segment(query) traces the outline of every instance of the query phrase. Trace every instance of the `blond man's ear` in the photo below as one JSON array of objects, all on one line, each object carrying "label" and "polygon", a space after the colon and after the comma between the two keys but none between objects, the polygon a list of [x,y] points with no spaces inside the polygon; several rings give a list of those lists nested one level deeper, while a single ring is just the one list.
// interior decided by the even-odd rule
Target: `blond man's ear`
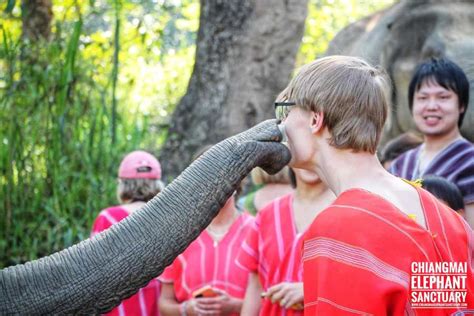
[{"label": "blond man's ear", "polygon": [[312,110],[311,123],[311,131],[314,135],[315,134],[321,131],[323,131],[322,130],[324,126],[324,113],[322,112],[313,112]]}]

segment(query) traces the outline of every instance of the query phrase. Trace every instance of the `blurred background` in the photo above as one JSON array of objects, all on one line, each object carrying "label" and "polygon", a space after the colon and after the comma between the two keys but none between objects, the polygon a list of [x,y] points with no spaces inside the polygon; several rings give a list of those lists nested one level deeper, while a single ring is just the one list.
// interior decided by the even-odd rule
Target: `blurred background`
[{"label": "blurred background", "polygon": [[[470,14],[464,20],[470,43],[461,38],[463,55],[455,61],[474,72],[474,67],[463,60],[472,59],[472,3],[466,2],[456,9],[446,8],[448,1],[342,0],[244,0],[238,1],[174,0],[0,0],[0,198],[2,212],[0,226],[0,268],[23,262],[60,250],[88,237],[93,219],[102,208],[116,203],[115,191],[118,164],[125,153],[137,149],[144,149],[159,156],[167,184],[188,165],[195,150],[204,144],[214,143],[273,116],[273,100],[298,67],[328,53],[360,55],[387,67],[392,78],[406,84],[397,68],[409,73],[420,58],[433,55],[451,54],[448,47],[457,40],[452,37],[428,51],[426,47],[438,30],[438,12]],[[386,135],[394,135],[411,127],[403,117],[406,113],[393,111],[400,114],[389,122]],[[407,13],[417,14],[420,25],[411,24],[407,30],[395,23],[410,24]],[[399,33],[411,37],[405,44],[394,40]],[[465,125],[472,127],[472,115]],[[406,56],[403,62],[394,59]]]}]

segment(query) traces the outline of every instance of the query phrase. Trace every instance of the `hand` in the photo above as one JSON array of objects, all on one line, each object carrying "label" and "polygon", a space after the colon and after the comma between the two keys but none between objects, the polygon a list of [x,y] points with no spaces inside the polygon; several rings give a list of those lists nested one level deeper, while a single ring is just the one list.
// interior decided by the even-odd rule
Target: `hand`
[{"label": "hand", "polygon": [[[185,304],[184,308],[186,309],[185,312],[186,315],[191,316],[197,316],[199,315],[197,310],[196,309],[196,299],[190,299],[180,304]],[[181,307],[180,308],[180,315],[182,314]]]},{"label": "hand", "polygon": [[215,297],[207,298],[197,298],[193,300],[196,302],[195,306],[195,310],[197,313],[197,315],[227,315],[232,313],[236,313],[240,312],[242,301],[233,297],[229,296],[226,292],[219,289],[214,289],[219,295]]},{"label": "hand", "polygon": [[287,309],[291,308],[294,309],[303,309],[304,294],[303,289],[303,282],[293,283],[288,282],[284,282],[273,286],[268,289],[266,293],[265,297],[269,299],[274,303],[279,302],[280,306],[281,306]]}]

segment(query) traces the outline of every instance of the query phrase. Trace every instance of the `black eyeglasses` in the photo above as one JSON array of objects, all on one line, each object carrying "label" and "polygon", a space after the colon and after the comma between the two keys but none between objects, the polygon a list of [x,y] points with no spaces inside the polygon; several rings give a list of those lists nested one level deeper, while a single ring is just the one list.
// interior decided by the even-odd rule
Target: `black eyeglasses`
[{"label": "black eyeglasses", "polygon": [[296,103],[294,102],[290,102],[286,101],[284,102],[276,102],[274,103],[275,109],[275,116],[278,120],[282,121],[286,119],[289,114],[291,110],[291,107],[296,105]]}]

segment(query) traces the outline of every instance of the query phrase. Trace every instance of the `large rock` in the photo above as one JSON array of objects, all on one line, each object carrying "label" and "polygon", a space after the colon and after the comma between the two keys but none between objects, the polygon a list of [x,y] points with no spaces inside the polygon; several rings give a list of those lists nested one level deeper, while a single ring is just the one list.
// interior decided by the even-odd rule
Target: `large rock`
[{"label": "large rock", "polygon": [[470,82],[470,104],[461,129],[463,135],[474,142],[474,1],[436,0],[404,0],[385,10],[354,23],[339,32],[330,44],[327,54],[339,54],[363,57],[372,63],[383,66],[389,74],[393,82],[392,100],[393,110],[387,125],[384,140],[388,139],[408,130],[414,130],[415,126],[410,114],[407,97],[409,82],[415,67],[419,62],[432,56],[445,56],[457,63],[466,73]]}]

